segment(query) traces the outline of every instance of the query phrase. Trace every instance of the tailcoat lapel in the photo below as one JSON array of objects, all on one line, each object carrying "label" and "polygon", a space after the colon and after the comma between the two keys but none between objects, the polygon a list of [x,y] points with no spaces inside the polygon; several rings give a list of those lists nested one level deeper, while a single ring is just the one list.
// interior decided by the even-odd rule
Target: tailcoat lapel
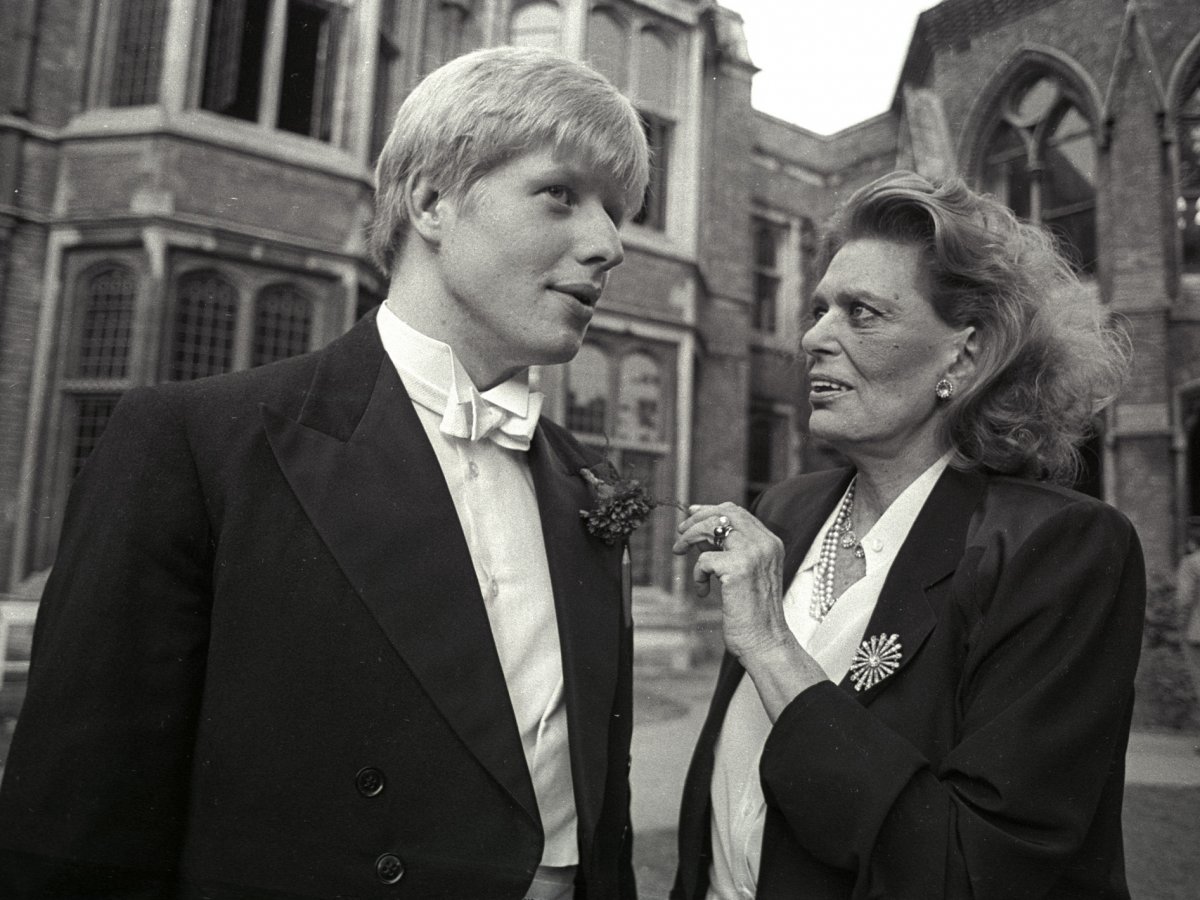
[{"label": "tailcoat lapel", "polygon": [[849,672],[839,685],[867,704],[890,686],[916,655],[937,622],[938,611],[945,609],[945,594],[951,590],[953,574],[963,556],[970,521],[986,487],[985,477],[946,468],[917,517],[890,570],[864,634],[864,640],[877,636],[896,635],[901,651],[898,668],[872,687],[857,691]]},{"label": "tailcoat lapel", "polygon": [[324,353],[297,419],[263,406],[262,416],[270,444],[293,492],[340,568],[403,660],[462,741],[536,823],[537,807],[505,681],[464,534],[433,449],[394,368],[381,345],[373,317],[369,317]]},{"label": "tailcoat lapel", "polygon": [[600,540],[589,535],[579,513],[593,503],[592,493],[578,471],[595,461],[583,458],[573,447],[555,438],[545,426],[537,428],[528,457],[537,496],[550,575],[554,593],[562,659],[571,758],[580,831],[580,847],[588,850],[603,805],[609,748],[609,732],[620,665],[622,609],[621,604],[620,546],[606,547]]}]

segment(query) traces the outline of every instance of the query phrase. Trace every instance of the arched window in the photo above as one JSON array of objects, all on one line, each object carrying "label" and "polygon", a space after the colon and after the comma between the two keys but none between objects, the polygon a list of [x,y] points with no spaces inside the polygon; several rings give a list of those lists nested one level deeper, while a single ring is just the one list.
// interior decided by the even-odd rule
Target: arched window
[{"label": "arched window", "polygon": [[622,362],[620,374],[618,418],[616,430],[618,439],[644,444],[662,441],[663,430],[662,375],[658,362],[647,353],[638,352],[628,355]]},{"label": "arched window", "polygon": [[603,351],[592,345],[584,345],[577,356],[568,364],[566,425],[573,431],[584,434],[604,435],[606,431],[611,374],[611,366],[608,358]]},{"label": "arched window", "polygon": [[1182,265],[1185,272],[1200,272],[1200,65],[1198,65],[1189,79],[1185,82],[1177,114],[1180,195],[1177,200],[1178,224],[1182,239]]},{"label": "arched window", "polygon": [[212,270],[186,274],[179,280],[170,357],[170,377],[174,380],[187,380],[230,371],[233,365],[237,304],[236,290],[230,282]]},{"label": "arched window", "polygon": [[603,7],[592,10],[588,21],[586,51],[586,59],[592,66],[623,91],[628,86],[628,35],[624,22],[612,11]]},{"label": "arched window", "polygon": [[97,271],[88,278],[83,291],[78,340],[72,375],[77,378],[109,379],[126,377],[128,373],[136,284],[133,272],[122,266],[110,266]]},{"label": "arched window", "polygon": [[517,46],[542,48],[549,50],[561,50],[561,12],[557,4],[548,0],[536,0],[520,6],[513,11],[510,21],[510,44]]},{"label": "arched window", "polygon": [[118,107],[157,103],[163,51],[163,35],[167,5],[166,0],[121,0],[116,22],[109,99],[110,105]]},{"label": "arched window", "polygon": [[1096,256],[1095,197],[1096,150],[1092,126],[1082,110],[1082,105],[1063,81],[1049,72],[1037,72],[1015,82],[1002,98],[999,117],[988,138],[982,158],[982,186],[1008,204],[1019,217],[1051,228],[1081,271],[1094,272]]},{"label": "arched window", "polygon": [[284,283],[270,286],[260,291],[255,303],[253,340],[250,366],[258,366],[305,352],[309,349],[312,314],[312,304],[308,297],[294,285]]},{"label": "arched window", "polygon": [[68,478],[73,478],[93,450],[125,388],[128,384],[137,288],[136,277],[130,269],[121,265],[105,265],[87,274],[81,284],[73,353],[64,378],[65,398],[64,437],[70,462]]}]

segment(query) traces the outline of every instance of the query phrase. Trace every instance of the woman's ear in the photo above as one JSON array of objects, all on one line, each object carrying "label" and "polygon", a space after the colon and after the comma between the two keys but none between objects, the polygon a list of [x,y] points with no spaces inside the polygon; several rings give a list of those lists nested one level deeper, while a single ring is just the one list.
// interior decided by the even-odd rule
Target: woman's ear
[{"label": "woman's ear", "polygon": [[411,227],[425,241],[435,246],[439,245],[442,239],[447,211],[446,196],[426,176],[418,174],[410,177],[405,191],[404,200]]},{"label": "woman's ear", "polygon": [[978,330],[973,326],[968,326],[956,335],[957,353],[947,372],[950,379],[960,385],[965,386],[973,381],[978,367],[980,347]]}]

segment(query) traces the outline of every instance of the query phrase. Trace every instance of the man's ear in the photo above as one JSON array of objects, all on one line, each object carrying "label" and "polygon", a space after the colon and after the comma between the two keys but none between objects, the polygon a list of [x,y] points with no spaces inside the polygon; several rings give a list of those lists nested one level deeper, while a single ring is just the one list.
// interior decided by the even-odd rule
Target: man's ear
[{"label": "man's ear", "polygon": [[448,210],[446,196],[426,176],[419,174],[409,178],[404,197],[411,228],[427,242],[436,246],[440,244]]}]

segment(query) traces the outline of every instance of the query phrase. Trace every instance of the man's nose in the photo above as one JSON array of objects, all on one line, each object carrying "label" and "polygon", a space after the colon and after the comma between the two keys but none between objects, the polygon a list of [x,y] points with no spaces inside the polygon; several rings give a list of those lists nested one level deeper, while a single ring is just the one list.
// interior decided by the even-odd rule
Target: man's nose
[{"label": "man's nose", "polygon": [[624,259],[623,246],[617,226],[613,221],[599,200],[588,200],[581,206],[579,219],[580,223],[579,254],[580,261],[586,265],[597,268],[600,272],[605,272],[619,265]]}]

